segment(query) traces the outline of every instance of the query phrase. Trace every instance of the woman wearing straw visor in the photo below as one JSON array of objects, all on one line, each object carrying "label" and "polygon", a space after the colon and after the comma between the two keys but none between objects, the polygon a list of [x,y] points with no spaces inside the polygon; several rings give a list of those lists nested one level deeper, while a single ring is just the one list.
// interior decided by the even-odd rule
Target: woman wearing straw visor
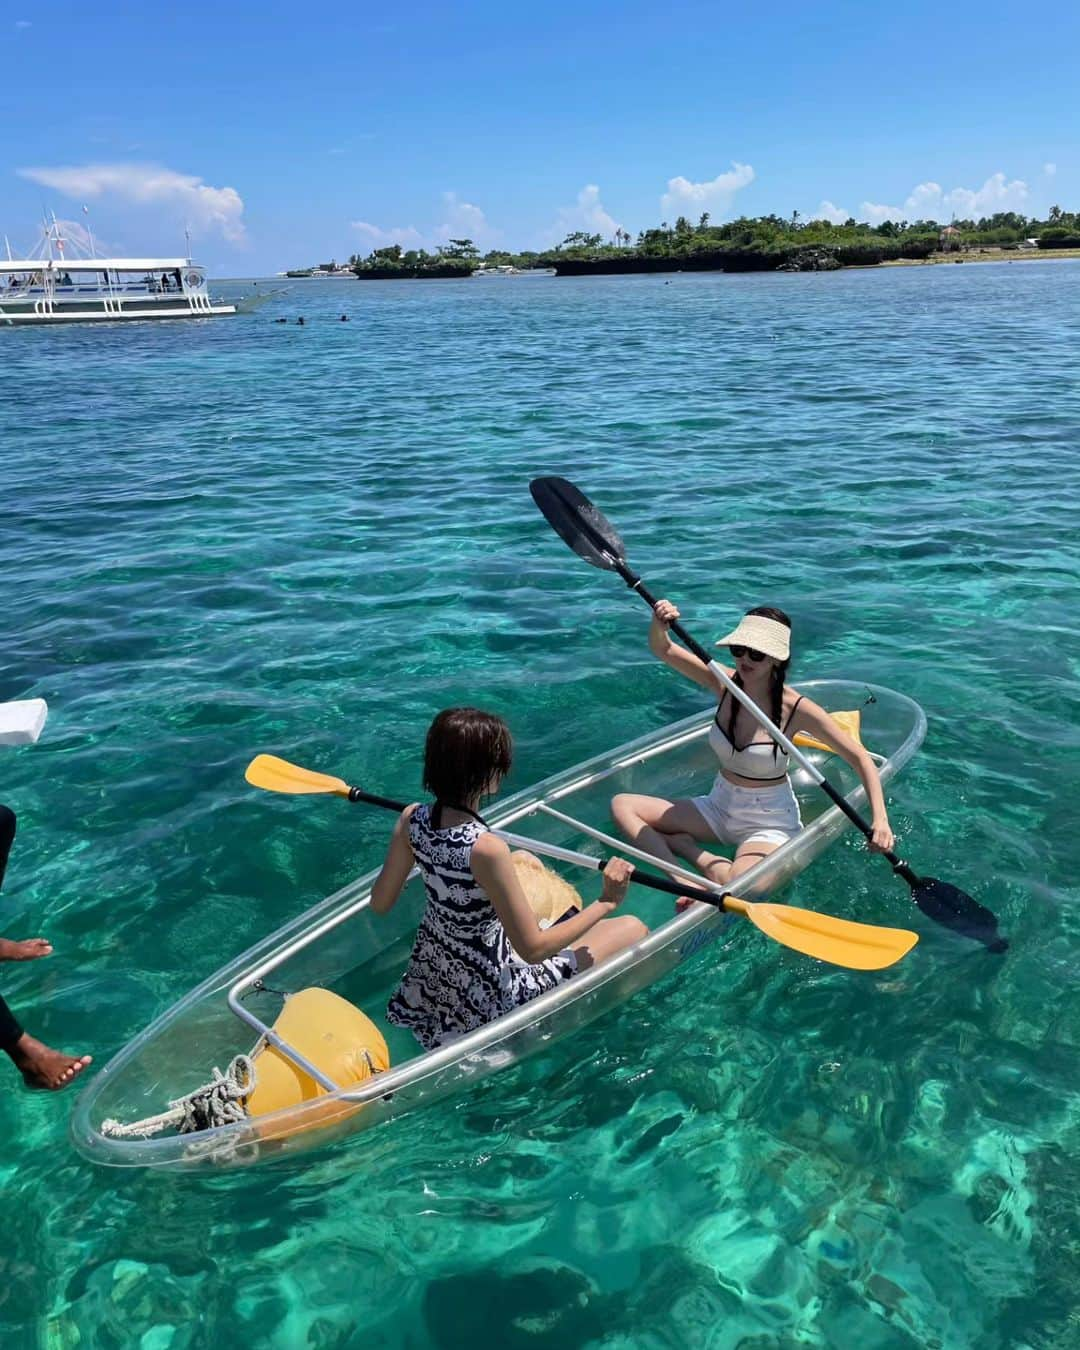
[{"label": "woman wearing straw visor", "polygon": [[[624,793],[613,798],[612,813],[623,834],[640,848],[666,861],[688,860],[714,882],[726,886],[794,836],[802,829],[798,803],[789,779],[790,757],[695,655],[671,639],[668,629],[681,616],[676,606],[664,598],[656,603],[648,639],[651,651],[679,674],[708,689],[718,700],[708,742],[719,760],[719,773],[708,795],[675,800]],[[871,851],[891,850],[894,842],[876,766],[861,744],[843,731],[823,709],[785,684],[790,658],[791,621],[783,611],[769,606],[749,609],[735,629],[716,643],[729,649],[735,668],[725,668],[727,674],[789,739],[802,732],[827,743],[859,773],[872,810]],[[717,842],[735,847],[734,858],[719,857],[706,847]]]}]

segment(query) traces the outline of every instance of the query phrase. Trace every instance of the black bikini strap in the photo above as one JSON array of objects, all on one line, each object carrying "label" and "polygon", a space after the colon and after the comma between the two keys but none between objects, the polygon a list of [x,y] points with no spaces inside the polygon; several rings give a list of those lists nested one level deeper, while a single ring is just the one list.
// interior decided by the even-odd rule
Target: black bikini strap
[{"label": "black bikini strap", "polygon": [[440,829],[441,813],[444,806],[458,811],[471,817],[487,829],[491,829],[484,818],[469,808],[455,803],[436,800],[432,810],[432,822],[434,830]]}]

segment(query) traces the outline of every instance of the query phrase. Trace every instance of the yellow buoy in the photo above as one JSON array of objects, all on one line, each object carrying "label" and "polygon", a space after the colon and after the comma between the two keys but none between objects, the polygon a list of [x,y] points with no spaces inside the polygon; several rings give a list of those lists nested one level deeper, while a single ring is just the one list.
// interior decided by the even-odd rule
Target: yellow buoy
[{"label": "yellow buoy", "polygon": [[[364,1013],[331,991],[313,986],[289,996],[272,1030],[341,1088],[355,1087],[389,1068],[390,1060],[386,1043],[377,1026]],[[253,1056],[257,1083],[247,1102],[251,1117],[264,1116],[326,1094],[326,1089],[274,1046],[264,1043]]]},{"label": "yellow buoy", "polygon": [[[829,714],[830,718],[857,743],[861,744],[860,733],[861,714],[859,710],[837,711]],[[794,744],[802,748],[813,748],[822,750],[832,753],[836,753],[834,747],[820,740],[800,731],[793,739]]]}]

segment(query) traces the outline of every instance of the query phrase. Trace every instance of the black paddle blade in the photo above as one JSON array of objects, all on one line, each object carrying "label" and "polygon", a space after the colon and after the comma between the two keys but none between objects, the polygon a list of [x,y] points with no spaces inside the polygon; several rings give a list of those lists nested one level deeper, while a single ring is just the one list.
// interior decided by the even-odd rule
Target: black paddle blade
[{"label": "black paddle blade", "polygon": [[912,897],[916,904],[928,917],[968,938],[981,942],[993,953],[1002,953],[1008,948],[1008,941],[998,933],[996,916],[972,897],[955,886],[934,878],[924,877],[912,886]]},{"label": "black paddle blade", "polygon": [[618,564],[625,564],[625,549],[621,538],[600,511],[569,481],[560,477],[539,477],[530,482],[530,491],[537,506],[555,531],[573,551],[593,566],[606,570],[616,570]]}]

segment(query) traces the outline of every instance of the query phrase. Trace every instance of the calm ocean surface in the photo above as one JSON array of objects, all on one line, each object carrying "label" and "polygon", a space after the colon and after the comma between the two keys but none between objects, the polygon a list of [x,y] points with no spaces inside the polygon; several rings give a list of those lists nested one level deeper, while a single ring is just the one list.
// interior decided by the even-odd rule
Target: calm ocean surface
[{"label": "calm ocean surface", "polygon": [[526,485],[539,472],[571,476],[611,516],[652,588],[679,601],[692,632],[719,634],[751,603],[777,602],[795,616],[797,679],[836,675],[889,684],[919,699],[931,720],[925,749],[889,792],[893,821],[915,868],[959,883],[997,911],[1013,945],[1003,959],[927,925],[885,868],[846,836],[787,895],[821,911],[918,928],[924,939],[905,963],[876,978],[815,965],[739,926],[661,983],[551,1052],[464,1095],[298,1162],[207,1178],[98,1170],[77,1158],[66,1137],[72,1097],[23,1093],[13,1072],[0,1073],[0,1343],[8,1347],[359,1347],[658,1350],[813,1347],[1069,1350],[1080,1345],[1080,609],[1080,265],[1058,262],[812,275],[372,284],[304,282],[252,315],[216,322],[0,333],[3,627],[0,698],[46,696],[51,720],[36,748],[0,751],[0,796],[19,812],[20,831],[0,907],[0,933],[50,936],[57,954],[39,964],[0,967],[0,990],[40,1037],[104,1061],[136,1031],[229,957],[377,861],[389,821],[327,800],[277,804],[243,783],[250,755],[268,749],[395,797],[416,795],[423,732],[437,708],[467,699],[505,713],[516,732],[518,787],[696,709],[700,698],[648,655],[644,606],[569,554],[534,510]]}]

